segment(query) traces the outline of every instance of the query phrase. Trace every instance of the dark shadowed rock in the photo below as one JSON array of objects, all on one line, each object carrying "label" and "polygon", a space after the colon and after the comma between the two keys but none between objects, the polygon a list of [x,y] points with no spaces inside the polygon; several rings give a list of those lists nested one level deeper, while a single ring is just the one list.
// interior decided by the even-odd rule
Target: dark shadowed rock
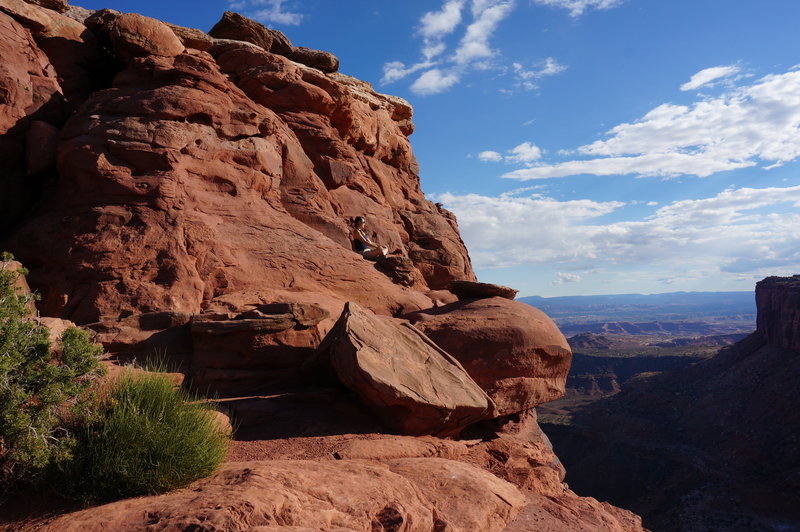
[{"label": "dark shadowed rock", "polygon": [[757,323],[757,332],[761,335],[773,346],[800,352],[800,274],[790,277],[769,277],[757,283],[756,287]]},{"label": "dark shadowed rock", "polygon": [[27,3],[35,5],[55,11],[60,13],[64,13],[66,11],[70,8],[66,0],[25,0]]},{"label": "dark shadowed rock", "polygon": [[446,351],[459,360],[471,377],[484,389],[495,404],[494,417],[520,412],[563,395],[571,358],[571,353],[568,343],[555,324],[541,311],[523,303],[495,297],[487,299],[471,299],[405,315],[413,324]]},{"label": "dark shadowed rock", "polygon": [[427,434],[446,435],[456,433],[468,424],[484,418],[491,405],[490,401],[455,359],[440,349],[421,333],[403,321],[377,316],[362,310],[352,303],[348,303],[338,321],[319,348],[319,353],[329,358],[340,380],[359,395],[363,401],[380,414],[385,423],[404,433],[418,435]]},{"label": "dark shadowed rock", "polygon": [[294,49],[288,38],[281,32],[267,28],[259,23],[234,12],[226,11],[222,17],[208,33],[210,36],[221,39],[228,39],[249,42],[258,46],[266,51],[282,55],[288,55]]},{"label": "dark shadowed rock", "polygon": [[457,296],[459,300],[498,297],[513,300],[516,296],[517,290],[505,286],[487,283],[483,283],[463,280],[457,280],[452,282],[447,286],[448,290]]},{"label": "dark shadowed rock", "polygon": [[292,60],[328,73],[338,71],[339,67],[339,60],[334,54],[327,52],[301,47],[294,47],[287,57]]},{"label": "dark shadowed rock", "polygon": [[55,166],[56,159],[56,154],[58,135],[58,129],[54,126],[46,122],[40,121],[32,121],[29,126],[26,135],[26,171],[27,175],[32,175]]}]

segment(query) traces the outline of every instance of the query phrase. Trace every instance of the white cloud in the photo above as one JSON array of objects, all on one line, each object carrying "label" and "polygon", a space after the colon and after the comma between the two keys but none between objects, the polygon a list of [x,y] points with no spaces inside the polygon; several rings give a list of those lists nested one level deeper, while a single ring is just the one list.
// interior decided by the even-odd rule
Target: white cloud
[{"label": "white cloud", "polygon": [[655,201],[650,201],[645,205],[650,206],[655,206],[659,205],[659,203]]},{"label": "white cloud", "polygon": [[541,152],[540,148],[533,144],[527,141],[522,143],[510,150],[511,155],[506,157],[506,160],[519,163],[527,163],[532,162],[541,158]]},{"label": "white cloud", "polygon": [[[462,235],[477,268],[509,267],[524,264],[559,264],[571,269],[592,267],[596,265],[627,265],[642,268],[658,266],[662,278],[680,277],[690,271],[706,276],[723,275],[732,278],[744,275],[788,274],[800,270],[800,222],[800,186],[784,187],[729,189],[709,198],[682,200],[665,205],[643,220],[604,222],[599,218],[619,211],[625,204],[621,202],[598,202],[590,200],[559,201],[541,195],[488,197],[475,194],[462,195],[440,194],[435,197],[456,214]],[[528,231],[514,230],[520,227],[532,228]]]},{"label": "white cloud", "polygon": [[723,78],[727,78],[740,72],[740,67],[733,65],[728,66],[720,66],[707,68],[696,73],[691,77],[689,81],[680,86],[680,91],[686,91],[694,90],[701,87],[708,86],[714,81]]},{"label": "white cloud", "polygon": [[498,162],[502,161],[503,157],[499,152],[489,150],[485,150],[487,151],[480,152],[477,156],[479,160],[484,161]]},{"label": "white cloud", "polygon": [[428,39],[436,38],[440,38],[448,34],[452,33],[461,21],[461,11],[464,4],[464,0],[450,0],[445,3],[440,11],[424,13],[420,21],[421,25],[419,31],[422,36]]},{"label": "white cloud", "polygon": [[444,91],[459,81],[459,74],[443,72],[441,69],[432,69],[422,74],[411,86],[411,90],[416,93],[421,95],[436,94]]},{"label": "white cloud", "polygon": [[585,11],[590,8],[605,10],[617,7],[622,4],[625,0],[532,0],[537,4],[547,6],[564,8],[570,10],[570,15],[574,17],[580,16]]},{"label": "white cloud", "polygon": [[495,53],[489,45],[489,41],[500,22],[510,14],[514,7],[514,1],[473,0],[473,6],[472,10],[475,20],[468,26],[455,54],[455,63],[465,65],[477,60],[491,58]]},{"label": "white cloud", "polygon": [[[302,13],[287,10],[283,5],[292,3],[285,0],[238,0],[236,1],[229,1],[229,6],[234,9],[245,11],[246,15],[255,20],[266,24],[299,25],[304,17]],[[255,11],[247,11],[250,9],[255,9]]]},{"label": "white cloud", "polygon": [[383,70],[384,74],[381,80],[382,83],[386,84],[394,82],[422,69],[428,68],[434,65],[434,63],[428,62],[424,62],[409,66],[408,67],[403,63],[399,61],[384,63]]},{"label": "white cloud", "polygon": [[482,152],[477,155],[478,159],[482,161],[517,163],[529,164],[541,158],[542,154],[541,149],[529,141],[526,141],[507,151],[505,156],[496,151],[488,150]]},{"label": "white cloud", "polygon": [[[577,148],[577,154],[594,158],[571,160],[549,164],[541,164],[507,173],[503,177],[522,180],[551,178],[582,174],[604,175],[627,174],[665,177],[683,175],[703,177],[722,171],[761,165],[767,169],[782,165],[800,157],[800,70],[767,76],[748,86],[732,90],[718,97],[705,99],[690,106],[663,104],[653,109],[636,122],[619,124],[607,133],[608,138]],[[570,155],[570,150],[559,152]]]},{"label": "white cloud", "polygon": [[551,283],[555,285],[560,285],[566,283],[579,282],[583,279],[579,275],[575,274],[572,274],[564,272],[556,272],[556,279]]}]

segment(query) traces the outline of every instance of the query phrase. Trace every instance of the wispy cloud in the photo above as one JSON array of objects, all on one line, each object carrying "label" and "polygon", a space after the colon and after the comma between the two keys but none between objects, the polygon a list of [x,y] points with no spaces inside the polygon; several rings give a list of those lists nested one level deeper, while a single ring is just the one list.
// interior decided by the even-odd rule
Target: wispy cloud
[{"label": "wispy cloud", "polygon": [[703,69],[692,76],[689,81],[680,86],[680,91],[686,91],[695,90],[699,88],[712,85],[712,82],[721,79],[730,77],[740,72],[740,68],[734,64],[727,66],[719,66]]},{"label": "wispy cloud", "polygon": [[[560,201],[540,194],[525,196],[506,194],[498,196],[440,194],[434,197],[457,215],[461,232],[477,268],[507,267],[526,264],[557,264],[568,270],[608,265],[663,265],[662,277],[675,277],[686,271],[703,272],[707,275],[764,275],[777,272],[788,274],[800,270],[800,212],[800,186],[759,188],[731,188],[711,197],[678,201],[664,205],[644,220],[603,223],[599,218],[613,213],[622,219],[624,203],[583,200]],[[536,227],[535,231],[513,231],[513,227]]]},{"label": "wispy cloud", "polygon": [[566,68],[550,56],[539,64],[527,67],[520,62],[515,62],[510,65],[502,63],[500,51],[493,46],[492,41],[502,22],[508,18],[517,6],[517,0],[445,0],[440,9],[424,13],[414,34],[422,40],[418,62],[390,61],[384,64],[381,82],[385,84],[392,83],[412,75],[417,76],[411,86],[412,91],[421,95],[437,94],[447,90],[462,80],[470,72],[485,70],[503,71],[507,75],[513,75],[515,87],[530,90],[535,89],[539,79],[560,73]]},{"label": "wispy cloud", "polygon": [[514,7],[514,1],[510,0],[499,1],[493,0],[473,0],[472,13],[474,20],[467,26],[465,34],[459,44],[454,57],[455,63],[462,66],[468,65],[477,60],[485,60],[495,55],[495,51],[491,47],[489,42],[501,21],[508,17]]},{"label": "wispy cloud", "polygon": [[257,21],[267,24],[298,25],[302,22],[304,15],[296,10],[290,11],[291,7],[284,7],[295,5],[297,3],[285,0],[232,0],[228,2],[230,8],[236,10],[244,12],[247,16]]},{"label": "wispy cloud", "polygon": [[533,0],[534,4],[568,9],[571,16],[576,17],[582,15],[588,9],[592,9],[605,10],[620,6],[626,0]]},{"label": "wispy cloud", "polygon": [[516,62],[512,63],[512,68],[516,82],[515,86],[528,90],[533,90],[538,89],[538,80],[550,76],[556,75],[565,71],[567,67],[561,64],[554,58],[548,56],[545,61],[531,68],[526,68],[520,63]]},{"label": "wispy cloud", "polygon": [[531,163],[541,158],[542,152],[540,148],[529,141],[525,141],[511,149],[507,150],[506,156],[496,151],[488,150],[480,152],[477,156],[479,160],[487,162],[499,162],[504,161],[508,163]]},{"label": "wispy cloud", "polygon": [[555,285],[560,285],[566,283],[580,282],[583,279],[578,275],[565,272],[556,272],[556,279],[551,282]]},{"label": "wispy cloud", "polygon": [[619,124],[607,133],[608,138],[563,153],[587,157],[548,164],[537,162],[525,168],[506,173],[503,177],[522,180],[562,177],[581,174],[606,175],[669,176],[688,175],[703,177],[722,171],[761,165],[767,169],[782,165],[800,157],[800,71],[791,71],[783,74],[769,75],[756,81],[752,85],[730,90],[717,98],[706,98],[688,106],[667,103],[657,106],[636,122]]}]

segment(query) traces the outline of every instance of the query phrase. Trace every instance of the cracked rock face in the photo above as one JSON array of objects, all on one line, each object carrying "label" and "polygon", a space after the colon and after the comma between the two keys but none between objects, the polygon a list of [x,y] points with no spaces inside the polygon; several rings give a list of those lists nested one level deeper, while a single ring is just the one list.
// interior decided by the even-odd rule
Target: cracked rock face
[{"label": "cracked rock face", "polygon": [[[411,108],[400,99],[376,94],[369,85],[337,73],[328,74],[245,42],[213,40],[208,53],[184,46],[169,26],[149,18],[102,9],[85,21],[97,39],[69,30],[76,48],[91,55],[102,42],[116,53],[121,69],[110,87],[88,94],[68,56],[59,58],[77,100],[88,99],[68,121],[50,120],[58,130],[54,168],[48,167],[52,185],[45,189],[37,211],[13,222],[17,228],[6,244],[31,268],[30,282],[41,290],[43,311],[82,323],[119,319],[125,315],[161,311],[199,313],[220,298],[252,293],[249,301],[276,301],[275,292],[307,292],[340,301],[352,300],[380,314],[397,314],[431,306],[424,293],[458,279],[475,279],[453,216],[424,199],[409,142]],[[403,274],[390,276],[352,251],[349,236],[351,218],[365,215],[370,235],[399,254]],[[59,97],[59,85],[36,44],[21,28],[12,50],[42,64],[40,76]],[[47,21],[61,15],[28,5]],[[34,103],[20,104],[13,98],[22,119]]]},{"label": "cracked rock face", "polygon": [[457,433],[471,423],[485,418],[492,406],[491,401],[454,358],[437,346],[416,329],[399,320],[373,315],[362,310],[352,303],[348,303],[338,321],[319,348],[320,355],[327,357],[342,383],[358,394],[362,401],[376,411],[386,424],[406,434],[416,435],[429,434],[444,436]]}]

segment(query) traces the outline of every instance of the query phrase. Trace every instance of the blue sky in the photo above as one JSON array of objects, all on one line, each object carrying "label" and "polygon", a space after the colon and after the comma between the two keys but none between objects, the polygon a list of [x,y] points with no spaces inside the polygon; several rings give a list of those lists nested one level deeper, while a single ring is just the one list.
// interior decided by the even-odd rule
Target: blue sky
[{"label": "blue sky", "polygon": [[523,295],[580,295],[641,292],[750,290],[764,276],[800,273],[800,37],[800,2],[789,0],[445,0],[418,1],[244,0],[194,3],[108,0],[77,2],[84,7],[137,12],[181,25],[207,30],[230,8],[287,34],[294,44],[331,51],[340,57],[341,71],[371,82],[377,90],[406,98],[414,106],[416,131],[410,139],[420,163],[423,191],[455,212],[480,280],[513,286]]}]

